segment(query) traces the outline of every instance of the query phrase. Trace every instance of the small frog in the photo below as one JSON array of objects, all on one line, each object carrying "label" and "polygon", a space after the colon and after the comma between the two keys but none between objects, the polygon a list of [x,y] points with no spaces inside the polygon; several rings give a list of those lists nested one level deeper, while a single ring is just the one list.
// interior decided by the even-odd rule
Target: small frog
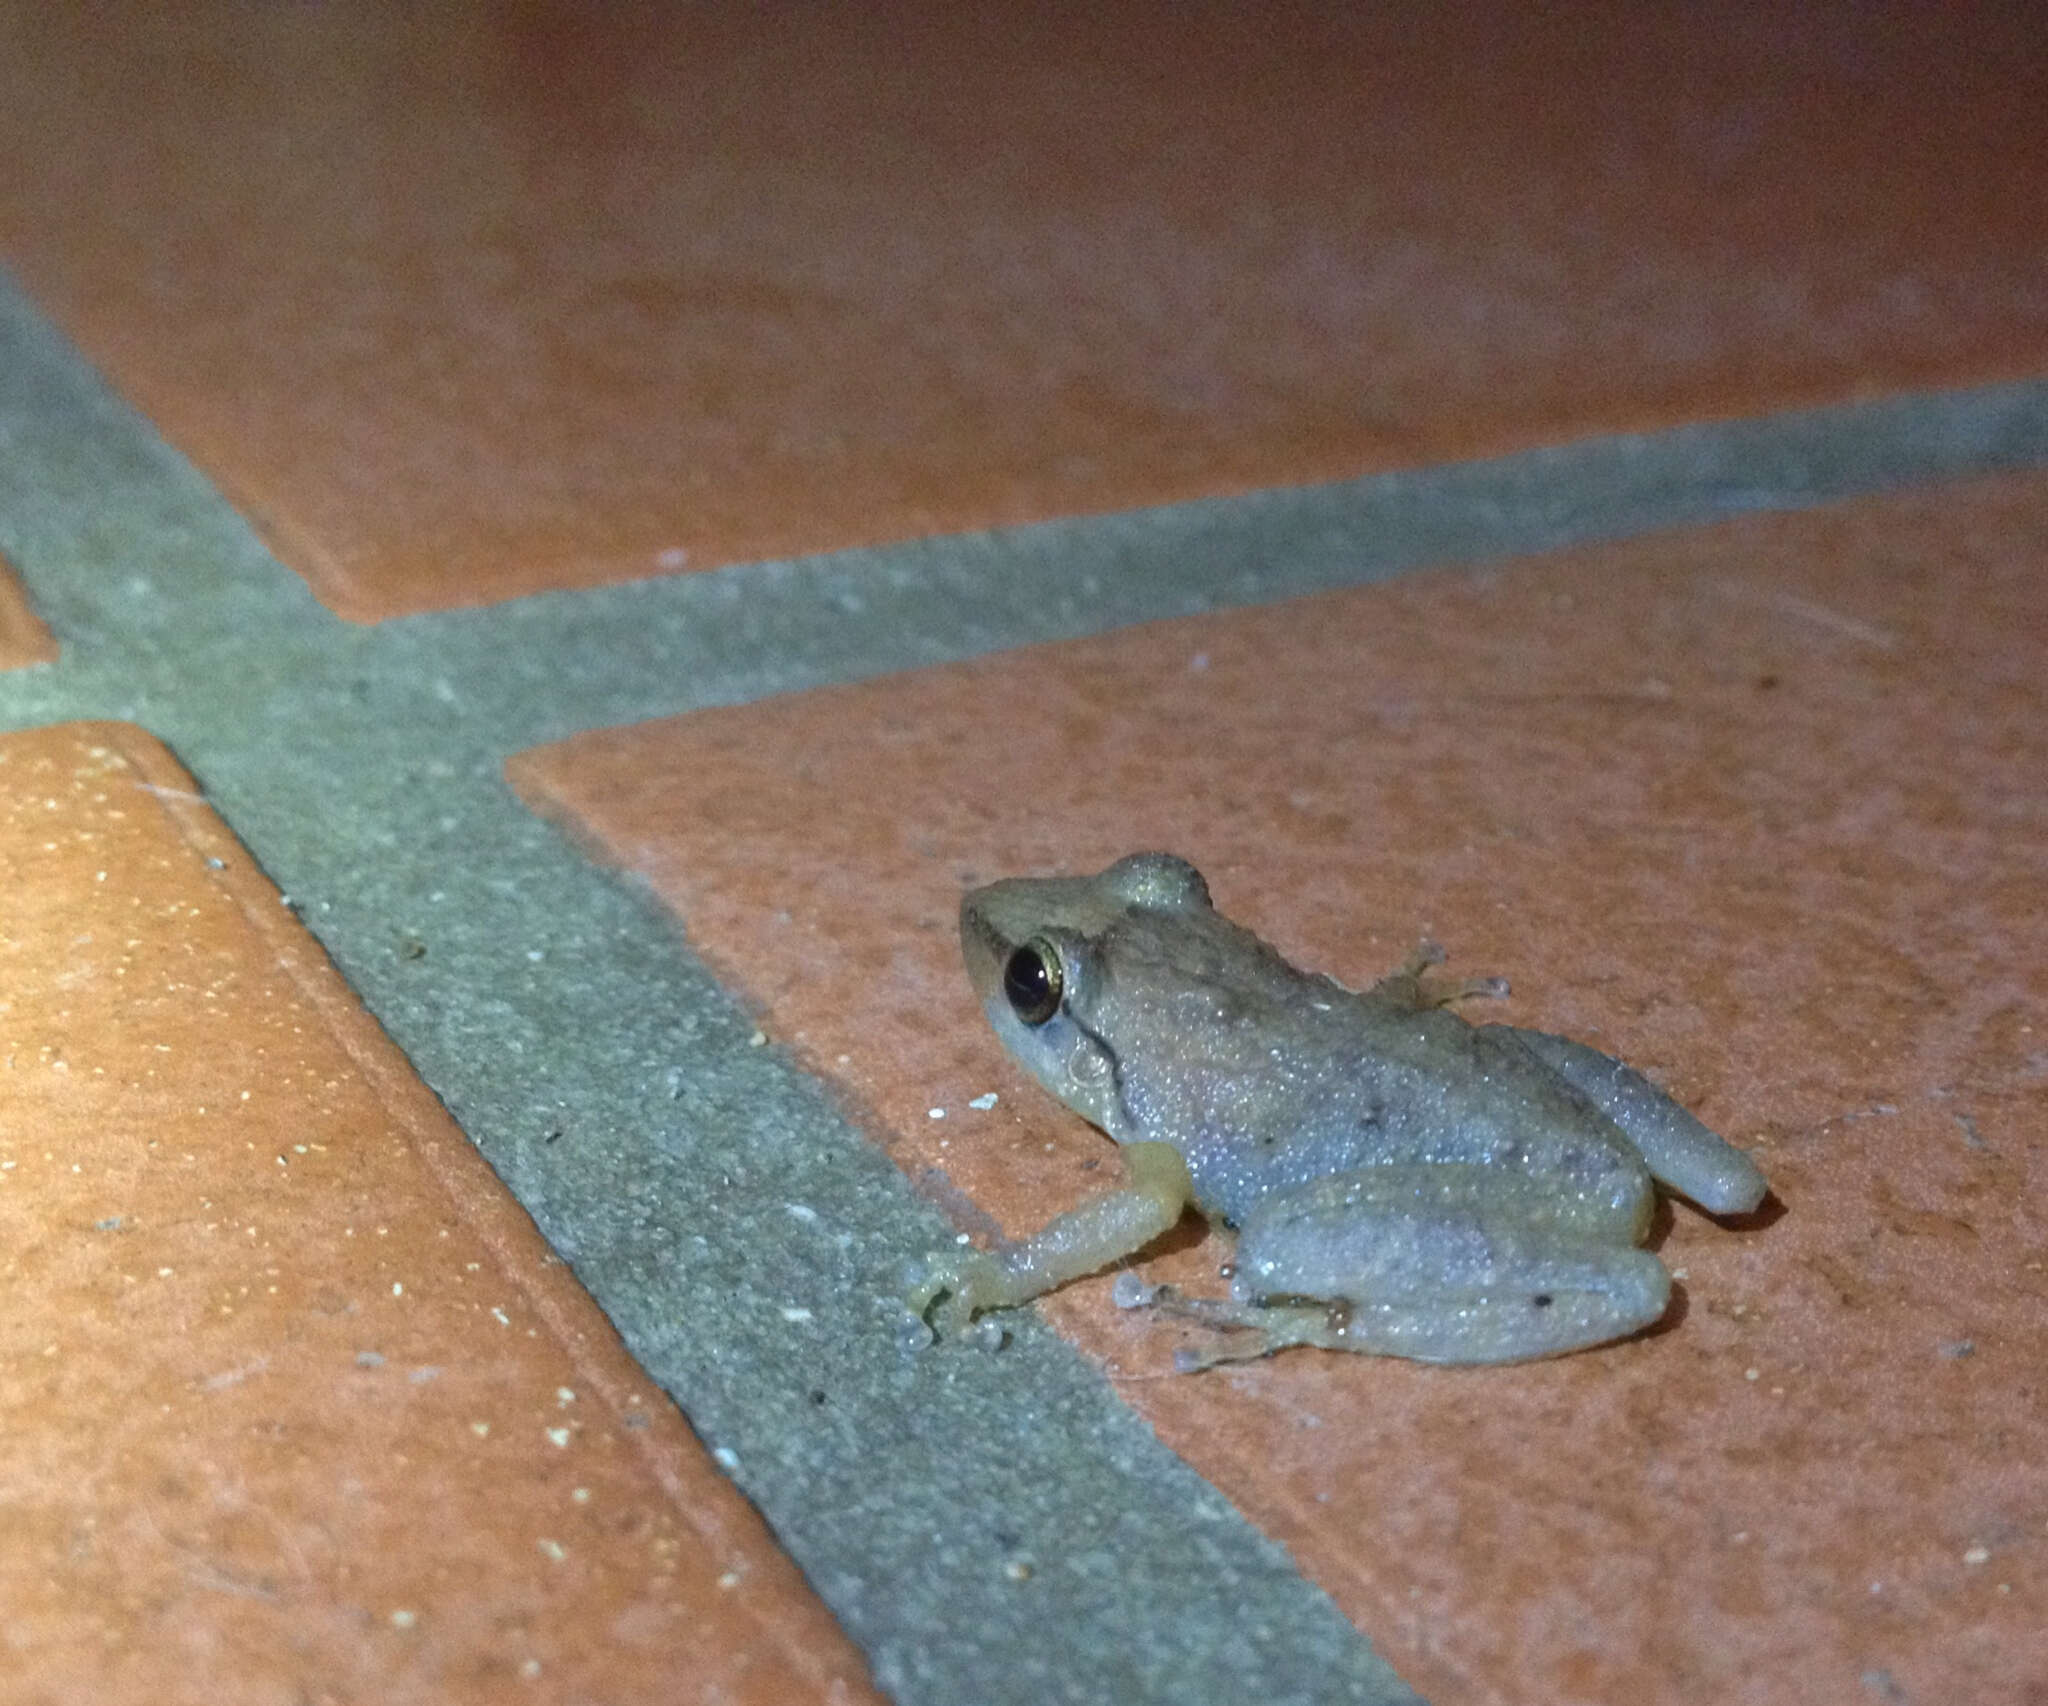
[{"label": "small frog", "polygon": [[1001,1042],[1049,1091],[1120,1144],[1128,1181],[993,1254],[968,1247],[934,1254],[918,1270],[906,1301],[951,1334],[985,1310],[1011,1307],[1138,1252],[1194,1206],[1238,1232],[1230,1300],[1177,1299],[1160,1287],[1142,1298],[1253,1337],[1179,1359],[1183,1369],[1305,1345],[1447,1363],[1498,1363],[1551,1356],[1622,1337],[1658,1320],[1668,1306],[1669,1274],[1645,1249],[1657,1181],[1718,1216],[1755,1210],[1768,1189],[1758,1167],[1630,1067],[1586,1045],[1536,1030],[1466,1022],[1448,1004],[1502,985],[1436,989],[1423,976],[1443,955],[1426,942],[1402,968],[1361,993],[1297,968],[1215,910],[1202,875],[1177,856],[1141,852],[1092,877],[1003,880],[965,895],[960,926],[967,969]]}]

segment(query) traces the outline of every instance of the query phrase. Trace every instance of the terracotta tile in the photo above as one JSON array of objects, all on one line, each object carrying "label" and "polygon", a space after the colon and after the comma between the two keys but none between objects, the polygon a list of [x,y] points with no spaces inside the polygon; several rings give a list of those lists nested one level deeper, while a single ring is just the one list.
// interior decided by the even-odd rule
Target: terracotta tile
[{"label": "terracotta tile", "polygon": [[5,555],[0,553],[0,669],[18,667],[25,664],[54,662],[58,656],[58,648],[53,637],[37,616]]},{"label": "terracotta tile", "polygon": [[692,567],[1354,474],[1614,430],[2041,372],[2048,345],[2037,192],[2048,171],[2048,35],[2036,5],[1647,8],[1616,0],[1444,7],[930,6],[896,0],[855,8],[493,6],[10,8],[0,22],[0,255],[121,388],[226,490],[335,609],[357,620]]},{"label": "terracotta tile", "polygon": [[129,1701],[872,1700],[860,1659],[578,1287],[163,749],[132,726],[70,725],[0,739],[0,1256],[9,1306],[0,1328],[0,1467],[8,1542],[0,1552],[0,1665],[11,1701]]},{"label": "terracotta tile", "polygon": [[[1556,1363],[1455,1371],[1306,1351],[1196,1378],[1164,1375],[1183,1329],[1111,1307],[1106,1278],[1071,1287],[1045,1308],[1162,1435],[1292,1552],[1425,1695],[1460,1701],[2040,1700],[2048,1679],[2048,1273],[2048,1082],[2048,676],[2048,479],[2033,477],[1655,538],[1180,622],[571,740],[513,763],[524,795],[658,888],[704,953],[865,1110],[876,1138],[969,1230],[1019,1234],[1116,1176],[1109,1147],[1005,1063],[958,971],[953,922],[960,886],[1010,872],[1091,869],[1137,847],[1181,850],[1206,871],[1222,905],[1303,963],[1361,984],[1433,934],[1461,971],[1515,980],[1499,1016],[1586,1037],[1639,1064],[1763,1162],[1779,1203],[1728,1228],[1678,1207],[1659,1239],[1684,1295],[1665,1331]],[[1209,1290],[1225,1241],[1185,1230],[1145,1271]]]}]

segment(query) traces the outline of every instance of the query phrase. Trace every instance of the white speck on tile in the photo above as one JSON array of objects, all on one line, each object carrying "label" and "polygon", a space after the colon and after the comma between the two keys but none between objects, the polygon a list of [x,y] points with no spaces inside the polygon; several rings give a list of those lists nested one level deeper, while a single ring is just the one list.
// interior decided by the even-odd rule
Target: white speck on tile
[{"label": "white speck on tile", "polygon": [[574,1390],[565,1386],[556,1388],[556,1398],[559,1405],[564,1407],[575,1402],[577,1395]]},{"label": "white speck on tile", "polygon": [[402,1630],[413,1628],[417,1622],[417,1614],[408,1608],[391,1611],[389,1620],[394,1627]]},{"label": "white speck on tile", "polygon": [[935,1121],[942,1120],[946,1117],[947,1111],[944,1107],[936,1106],[928,1109],[928,1119]]},{"label": "white speck on tile", "polygon": [[392,1286],[392,1295],[396,1297],[404,1295],[404,1287],[402,1282],[394,1282]]},{"label": "white speck on tile", "polygon": [[540,1538],[537,1542],[537,1546],[541,1553],[552,1561],[558,1563],[566,1560],[567,1550],[558,1542],[548,1538]]},{"label": "white speck on tile", "polygon": [[489,1437],[491,1424],[486,1421],[475,1421],[470,1424],[471,1431],[479,1438]]},{"label": "white speck on tile", "polygon": [[780,1312],[785,1321],[791,1323],[803,1323],[813,1320],[813,1312],[807,1308],[799,1306],[784,1306]]},{"label": "white speck on tile", "polygon": [[712,1453],[715,1462],[729,1474],[737,1472],[739,1465],[738,1454],[725,1445],[714,1449]]},{"label": "white speck on tile", "polygon": [[967,1106],[978,1111],[987,1111],[996,1106],[999,1098],[996,1092],[987,1092],[970,1100]]},{"label": "white speck on tile", "polygon": [[572,1439],[572,1431],[567,1428],[552,1428],[545,1430],[546,1436],[552,1444],[559,1448],[566,1449]]},{"label": "white speck on tile", "polygon": [[489,1313],[502,1325],[507,1327],[511,1325],[509,1318],[502,1309],[494,1306]]},{"label": "white speck on tile", "polygon": [[717,1579],[716,1584],[719,1589],[729,1591],[739,1586],[743,1578],[737,1571],[725,1571]]},{"label": "white speck on tile", "polygon": [[816,1224],[819,1218],[816,1210],[805,1204],[792,1202],[784,1205],[785,1211],[793,1218],[805,1224]]},{"label": "white speck on tile", "polygon": [[1975,1567],[1988,1562],[1990,1553],[1988,1549],[1980,1545],[1971,1547],[1962,1554],[1962,1560],[1965,1565]]}]

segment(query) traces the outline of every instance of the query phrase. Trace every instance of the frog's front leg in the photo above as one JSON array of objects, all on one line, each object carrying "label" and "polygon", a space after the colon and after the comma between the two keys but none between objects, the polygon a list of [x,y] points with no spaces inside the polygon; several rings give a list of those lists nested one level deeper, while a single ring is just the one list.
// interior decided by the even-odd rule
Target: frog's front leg
[{"label": "frog's front leg", "polygon": [[1366,993],[1394,1005],[1421,1011],[1450,1006],[1465,999],[1497,999],[1509,995],[1509,983],[1503,978],[1493,977],[1446,984],[1427,975],[1446,961],[1445,949],[1431,939],[1421,940],[1398,969],[1374,983]]},{"label": "frog's front leg", "polygon": [[1635,1220],[1631,1206],[1558,1196],[1544,1185],[1480,1165],[1385,1165],[1326,1177],[1269,1198],[1244,1222],[1237,1249],[1231,1302],[1180,1306],[1217,1326],[1256,1330],[1255,1350],[1183,1360],[1186,1367],[1300,1344],[1448,1363],[1501,1363],[1551,1356],[1625,1336],[1659,1319],[1668,1304],[1669,1276],[1655,1256],[1634,1246]]},{"label": "frog's front leg", "polygon": [[948,1335],[959,1332],[980,1312],[1017,1305],[1133,1254],[1178,1222],[1192,1198],[1192,1182],[1181,1154],[1166,1143],[1144,1142],[1121,1146],[1127,1183],[1055,1218],[1033,1236],[992,1253],[969,1247],[930,1255],[906,1295],[906,1302],[923,1319],[937,1303],[937,1326]]}]

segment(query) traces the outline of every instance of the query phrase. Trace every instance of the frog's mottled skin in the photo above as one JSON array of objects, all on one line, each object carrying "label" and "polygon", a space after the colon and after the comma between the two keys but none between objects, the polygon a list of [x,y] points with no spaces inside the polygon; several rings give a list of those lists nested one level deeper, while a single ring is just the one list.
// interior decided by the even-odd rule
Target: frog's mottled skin
[{"label": "frog's mottled skin", "polygon": [[1584,1045],[1531,1030],[1468,1024],[1422,985],[1428,952],[1362,994],[1296,968],[1218,913],[1194,867],[1167,854],[1135,854],[1091,878],[1012,879],[967,894],[960,918],[966,966],[1001,1041],[1049,1090],[1122,1144],[1130,1180],[994,1257],[970,1249],[932,1256],[909,1299],[921,1314],[939,1299],[942,1325],[959,1327],[981,1309],[1009,1306],[1132,1253],[1176,1221],[1189,1203],[1239,1229],[1232,1302],[1180,1305],[1220,1325],[1258,1330],[1245,1355],[1302,1343],[1445,1362],[1504,1362],[1561,1353],[1635,1332],[1664,1313],[1670,1281],[1658,1258],[1641,1248],[1659,1181],[1717,1215],[1755,1209],[1767,1188],[1756,1166],[1630,1068]]}]

